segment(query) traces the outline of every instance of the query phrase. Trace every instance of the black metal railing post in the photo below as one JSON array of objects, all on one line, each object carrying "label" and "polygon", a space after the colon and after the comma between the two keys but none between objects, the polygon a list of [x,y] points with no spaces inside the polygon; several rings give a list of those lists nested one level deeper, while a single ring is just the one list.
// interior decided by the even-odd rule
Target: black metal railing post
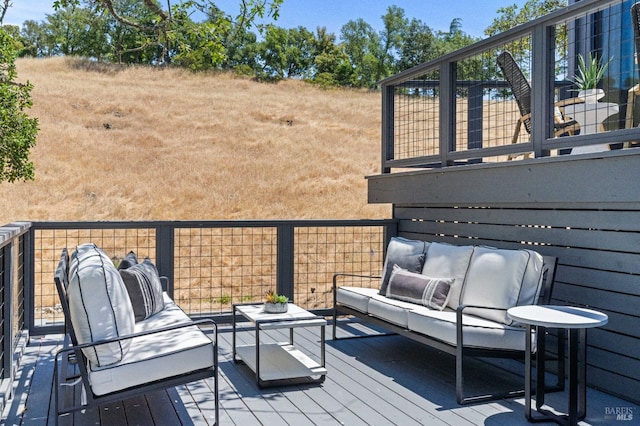
[{"label": "black metal railing post", "polygon": [[390,173],[390,168],[386,166],[387,160],[394,160],[394,105],[395,101],[394,97],[395,87],[391,85],[382,88],[382,115],[381,119],[382,127],[381,131],[382,137],[382,153],[381,157],[383,173]]},{"label": "black metal railing post", "polygon": [[276,284],[276,293],[287,296],[290,300],[294,300],[294,268],[295,246],[295,227],[291,224],[279,224],[277,227],[277,261]]},{"label": "black metal railing post", "polygon": [[445,62],[440,65],[440,109],[439,122],[440,132],[440,156],[442,165],[452,165],[449,159],[449,153],[455,150],[455,131],[456,99],[455,92],[456,88],[455,84],[456,76],[456,62]]},{"label": "black metal railing post", "polygon": [[174,286],[175,254],[175,227],[169,223],[166,223],[156,226],[156,254],[158,273],[162,276],[167,277],[168,283],[167,293],[172,299],[174,296]]},{"label": "black metal railing post", "polygon": [[554,86],[555,80],[554,70],[555,58],[555,26],[535,26],[532,33],[532,70],[531,123],[532,128],[531,137],[535,158],[543,157],[543,142],[551,136],[553,115]]},{"label": "black metal railing post", "polygon": [[14,272],[12,267],[13,261],[13,256],[15,239],[6,246],[2,248],[3,253],[1,257],[2,265],[0,266],[3,270],[1,287],[2,291],[0,303],[0,312],[2,312],[2,335],[0,338],[2,342],[2,352],[1,356],[2,362],[2,372],[0,379],[10,379],[12,368],[12,323],[11,319],[12,305],[11,301],[12,289],[12,284]]}]

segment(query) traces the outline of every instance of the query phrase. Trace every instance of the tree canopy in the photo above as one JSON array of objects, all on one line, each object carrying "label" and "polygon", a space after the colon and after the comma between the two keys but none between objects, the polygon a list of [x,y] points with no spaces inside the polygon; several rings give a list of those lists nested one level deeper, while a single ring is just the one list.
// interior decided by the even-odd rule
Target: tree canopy
[{"label": "tree canopy", "polygon": [[0,182],[33,179],[34,173],[33,163],[29,161],[29,151],[35,145],[38,126],[37,119],[29,117],[24,111],[32,106],[30,92],[33,86],[29,83],[24,84],[17,82],[17,73],[15,63],[17,52],[18,44],[6,29],[0,27]]},{"label": "tree canopy", "polygon": [[180,66],[196,71],[228,69],[263,80],[294,78],[303,79],[326,86],[375,87],[379,80],[477,40],[463,32],[460,19],[451,23],[452,32],[435,32],[423,21],[407,18],[404,9],[391,5],[381,17],[380,32],[360,18],[343,24],[338,37],[322,27],[311,29],[300,27],[288,29],[276,26],[283,0],[239,0],[238,14],[228,14],[217,7],[213,0],[52,0],[55,12],[41,22],[25,21],[18,34],[22,45],[19,54],[26,56],[75,55],[110,62],[159,66]]}]

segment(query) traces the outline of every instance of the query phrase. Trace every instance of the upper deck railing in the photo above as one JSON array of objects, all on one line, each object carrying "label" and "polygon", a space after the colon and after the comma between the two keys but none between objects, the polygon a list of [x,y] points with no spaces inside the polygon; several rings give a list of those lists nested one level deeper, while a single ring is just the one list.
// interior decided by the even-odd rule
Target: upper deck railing
[{"label": "upper deck railing", "polygon": [[[633,2],[617,0],[584,0],[543,17],[395,75],[382,81],[382,168],[384,173],[403,168],[424,168],[565,154],[623,148],[640,139],[640,131],[637,127],[640,108],[627,108],[628,92],[638,81],[630,7]],[[605,93],[596,106],[591,105],[556,109],[556,102],[569,99],[580,102],[587,98],[578,91],[574,81],[580,54],[587,59],[592,55],[608,65],[607,71],[598,86]],[[516,124],[522,116],[512,92],[497,64],[498,55],[506,51],[512,54],[531,86],[529,126],[522,126],[516,136]],[[554,136],[554,121],[578,121],[579,129],[570,135]]]}]

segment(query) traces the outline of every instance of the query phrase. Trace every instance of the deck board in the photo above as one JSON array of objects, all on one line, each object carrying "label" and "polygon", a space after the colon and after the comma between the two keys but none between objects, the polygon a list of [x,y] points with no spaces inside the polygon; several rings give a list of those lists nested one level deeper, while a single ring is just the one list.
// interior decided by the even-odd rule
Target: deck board
[{"label": "deck board", "polygon": [[[326,341],[326,380],[319,384],[299,384],[259,389],[249,368],[232,360],[232,334],[229,326],[223,325],[219,329],[220,395],[220,424],[244,426],[267,424],[272,425],[384,425],[525,425],[523,398],[463,406],[457,405],[455,397],[455,363],[453,357],[399,336],[387,336]],[[214,419],[213,378],[157,392],[76,414],[60,423],[79,426],[91,424],[186,425],[213,425]],[[53,374],[53,358],[61,343],[61,336],[32,337],[25,352],[15,385],[15,397],[10,401],[3,414],[4,425],[50,425],[54,420],[48,418]],[[489,383],[503,382],[511,385],[522,382],[521,364],[498,366],[481,361],[472,360],[469,364],[469,390],[481,389]],[[613,407],[631,407],[634,413],[640,413],[640,407],[593,389],[588,389],[588,417],[580,425],[611,424],[611,419],[606,418],[606,409]],[[317,328],[296,329],[295,344],[311,357],[318,357],[319,334]],[[556,393],[547,395],[547,403],[562,412],[566,406],[566,395]],[[355,322],[339,332],[343,336],[372,332],[365,326]],[[273,330],[263,335],[264,341],[284,341],[289,338],[285,330]],[[238,343],[252,343],[253,337],[247,329],[238,334]]]}]

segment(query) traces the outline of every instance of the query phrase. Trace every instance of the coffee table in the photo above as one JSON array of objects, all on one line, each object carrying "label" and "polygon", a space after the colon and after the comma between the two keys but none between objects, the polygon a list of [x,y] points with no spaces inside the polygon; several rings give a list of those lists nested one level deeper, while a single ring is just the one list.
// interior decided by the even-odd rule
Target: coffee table
[{"label": "coffee table", "polygon": [[[510,308],[507,312],[510,318],[526,325],[525,358],[525,416],[530,422],[552,421],[562,424],[577,425],[578,421],[586,417],[586,329],[605,325],[608,321],[608,316],[603,313],[589,309],[577,307],[552,305],[529,305]],[[542,408],[544,404],[544,391],[545,355],[539,353],[536,357],[537,380],[536,387],[536,410],[544,416],[533,416],[531,410],[532,388],[531,362],[532,354],[532,341],[531,334],[533,327],[536,327],[536,338],[538,351],[543,350],[546,328],[556,328],[560,332],[569,332],[569,399],[567,415],[556,415]],[[580,361],[581,369],[577,368]]]},{"label": "coffee table", "polygon": [[[233,332],[233,356],[234,362],[243,362],[255,373],[258,386],[262,387],[287,384],[318,382],[324,381],[327,371],[325,367],[325,329],[327,322],[323,317],[313,314],[290,302],[287,313],[264,313],[264,304],[233,304],[232,326]],[[320,327],[319,363],[294,346],[294,328]],[[237,323],[237,314],[254,325],[255,344],[241,345],[236,345]],[[260,336],[267,330],[289,329],[289,342],[266,343],[261,341]]]}]

